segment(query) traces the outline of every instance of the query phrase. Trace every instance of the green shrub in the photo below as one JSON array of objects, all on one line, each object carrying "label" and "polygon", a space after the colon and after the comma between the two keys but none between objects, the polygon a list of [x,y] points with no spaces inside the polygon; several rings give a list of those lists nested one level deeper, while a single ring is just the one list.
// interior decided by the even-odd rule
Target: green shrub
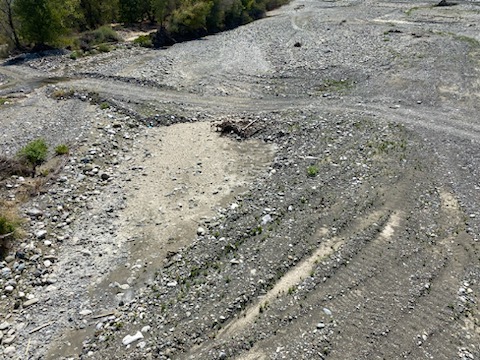
[{"label": "green shrub", "polygon": [[2,205],[0,208],[0,259],[3,259],[8,249],[10,240],[17,238],[21,235],[21,224],[22,222],[17,213],[13,211],[10,207],[6,207]]},{"label": "green shrub", "polygon": [[65,144],[59,144],[55,149],[55,153],[58,155],[64,155],[69,153],[69,147]]},{"label": "green shrub", "polygon": [[4,215],[0,215],[0,236],[4,236],[9,234],[13,234],[15,232],[16,228],[15,224],[5,216]]},{"label": "green shrub", "polygon": [[150,35],[142,35],[133,40],[133,43],[138,45],[142,47],[150,48],[153,47],[152,39]]},{"label": "green shrub", "polygon": [[307,175],[310,177],[314,177],[318,174],[319,170],[320,169],[316,166],[314,165],[307,167]]},{"label": "green shrub", "polygon": [[110,52],[111,51],[111,47],[109,45],[105,44],[100,44],[97,48],[98,51],[104,53]]},{"label": "green shrub", "polygon": [[81,57],[83,56],[81,55],[83,55],[81,51],[75,50],[70,53],[70,59],[75,60],[76,60]]},{"label": "green shrub", "polygon": [[31,166],[32,166],[34,174],[37,166],[41,164],[46,161],[47,157],[48,149],[46,142],[42,139],[38,139],[29,143],[19,151],[17,155],[18,155],[20,159]]},{"label": "green shrub", "polygon": [[[101,44],[110,43],[115,43],[121,40],[118,35],[111,27],[107,26],[103,26],[95,30],[83,33],[80,37],[79,42],[79,46],[84,52],[91,51],[93,47]],[[107,50],[106,44],[103,49]],[[110,48],[107,49],[110,51]]]}]

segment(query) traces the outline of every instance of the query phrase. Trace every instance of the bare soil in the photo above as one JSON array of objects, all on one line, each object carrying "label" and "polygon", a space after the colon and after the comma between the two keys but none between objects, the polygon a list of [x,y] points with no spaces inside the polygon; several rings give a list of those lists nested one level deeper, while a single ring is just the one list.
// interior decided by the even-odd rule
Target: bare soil
[{"label": "bare soil", "polygon": [[[31,207],[43,210],[42,217],[29,219],[25,241],[12,246],[10,262],[1,263],[16,274],[14,291],[5,290],[11,278],[3,274],[1,306],[7,325],[0,348],[5,358],[54,359],[475,359],[480,358],[480,181],[480,121],[480,2],[458,0],[455,5],[438,7],[434,1],[295,1],[258,21],[234,30],[156,51],[124,45],[111,52],[74,61],[65,55],[27,57],[19,64],[0,67],[0,96],[9,100],[0,109],[2,155],[11,156],[31,139],[44,136],[51,144],[68,143],[73,148],[63,171],[20,208],[27,216]],[[17,191],[26,185],[21,178],[2,179],[2,200],[18,201]],[[130,343],[127,336],[141,331],[141,338]],[[48,244],[37,232],[46,228]],[[21,262],[27,269],[15,272]]]}]

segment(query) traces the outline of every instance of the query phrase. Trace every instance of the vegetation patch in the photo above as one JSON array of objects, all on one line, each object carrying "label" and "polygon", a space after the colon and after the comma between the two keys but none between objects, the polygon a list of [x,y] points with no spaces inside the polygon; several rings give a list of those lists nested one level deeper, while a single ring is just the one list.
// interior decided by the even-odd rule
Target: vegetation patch
[{"label": "vegetation patch", "polygon": [[116,43],[120,41],[120,38],[116,32],[111,27],[107,26],[103,26],[95,30],[83,33],[79,39],[79,48],[84,51],[92,51],[96,46],[99,51],[104,52],[110,51],[110,47],[106,44]]},{"label": "vegetation patch", "polygon": [[153,47],[152,35],[142,35],[133,40],[133,43],[139,46],[149,48]]},{"label": "vegetation patch", "polygon": [[23,162],[18,159],[11,159],[0,155],[0,179],[4,179],[9,177],[13,175],[22,176],[32,176],[32,169],[24,164]]},{"label": "vegetation patch", "polygon": [[62,100],[69,99],[73,97],[75,93],[73,89],[57,89],[51,94],[52,98],[56,99],[57,100]]},{"label": "vegetation patch", "polygon": [[353,87],[354,83],[352,80],[346,79],[342,79],[338,80],[334,79],[327,79],[318,87],[318,91],[325,92],[325,91],[336,92],[343,92]]},{"label": "vegetation patch", "polygon": [[314,165],[312,165],[307,168],[307,175],[310,177],[314,177],[318,175],[319,171],[319,170],[318,166]]},{"label": "vegetation patch", "polygon": [[0,206],[0,259],[4,258],[8,250],[10,244],[13,239],[19,238],[22,234],[21,227],[22,221],[18,214],[13,205],[9,205],[2,203]]},{"label": "vegetation patch", "polygon": [[69,153],[69,147],[65,144],[59,144],[55,149],[56,156],[57,155],[65,155]]},{"label": "vegetation patch", "polygon": [[29,143],[24,147],[17,153],[18,158],[26,164],[32,166],[33,176],[34,176],[36,168],[40,165],[46,161],[48,152],[48,147],[46,143],[43,139],[38,139]]}]

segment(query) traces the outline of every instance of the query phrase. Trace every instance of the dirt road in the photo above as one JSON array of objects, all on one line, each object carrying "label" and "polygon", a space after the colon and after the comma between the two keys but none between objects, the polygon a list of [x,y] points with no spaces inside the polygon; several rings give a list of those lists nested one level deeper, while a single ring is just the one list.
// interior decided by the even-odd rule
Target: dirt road
[{"label": "dirt road", "polygon": [[[257,22],[220,34],[158,50],[123,47],[109,53],[73,61],[67,56],[27,58],[22,64],[0,67],[0,96],[11,98],[11,104],[0,108],[5,132],[0,147],[13,154],[25,141],[40,136],[70,142],[75,150],[64,174],[67,180],[55,182],[52,190],[24,206],[46,209],[42,224],[32,221],[31,240],[44,257],[50,247],[35,235],[43,227],[56,234],[54,267],[30,258],[26,275],[40,269],[46,280],[35,285],[34,276],[19,275],[15,291],[2,297],[8,325],[4,337],[17,336],[1,351],[23,358],[168,359],[480,359],[480,117],[480,2],[459,0],[454,6],[436,7],[434,1],[294,1]],[[247,140],[221,138],[209,125],[223,121],[239,121],[236,130],[247,134]],[[64,201],[73,225],[58,227],[55,212]],[[26,114],[40,114],[31,134],[17,125]],[[25,306],[20,290],[39,302]],[[58,134],[58,121],[68,124],[68,131]],[[70,94],[68,100],[58,100],[58,93]],[[15,308],[15,296],[23,300]]]}]

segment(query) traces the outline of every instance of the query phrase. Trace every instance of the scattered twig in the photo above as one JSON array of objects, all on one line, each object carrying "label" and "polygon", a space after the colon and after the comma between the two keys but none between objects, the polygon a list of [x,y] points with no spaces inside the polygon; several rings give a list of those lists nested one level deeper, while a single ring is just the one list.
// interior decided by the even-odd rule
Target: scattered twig
[{"label": "scattered twig", "polygon": [[256,120],[251,121],[248,125],[243,128],[242,131],[244,131],[248,129],[251,125],[255,123],[258,119],[254,119]]},{"label": "scattered twig", "polygon": [[92,319],[94,319],[94,320],[110,316],[114,315],[116,313],[113,311],[108,312],[103,314],[93,316]]},{"label": "scattered twig", "polygon": [[0,235],[0,239],[3,239],[8,237],[14,234],[13,233],[12,231],[11,233],[3,234],[5,235]]},{"label": "scattered twig", "polygon": [[46,323],[35,328],[28,333],[31,334],[32,334],[41,330],[44,328],[49,326],[53,324],[55,322],[53,321]]}]

